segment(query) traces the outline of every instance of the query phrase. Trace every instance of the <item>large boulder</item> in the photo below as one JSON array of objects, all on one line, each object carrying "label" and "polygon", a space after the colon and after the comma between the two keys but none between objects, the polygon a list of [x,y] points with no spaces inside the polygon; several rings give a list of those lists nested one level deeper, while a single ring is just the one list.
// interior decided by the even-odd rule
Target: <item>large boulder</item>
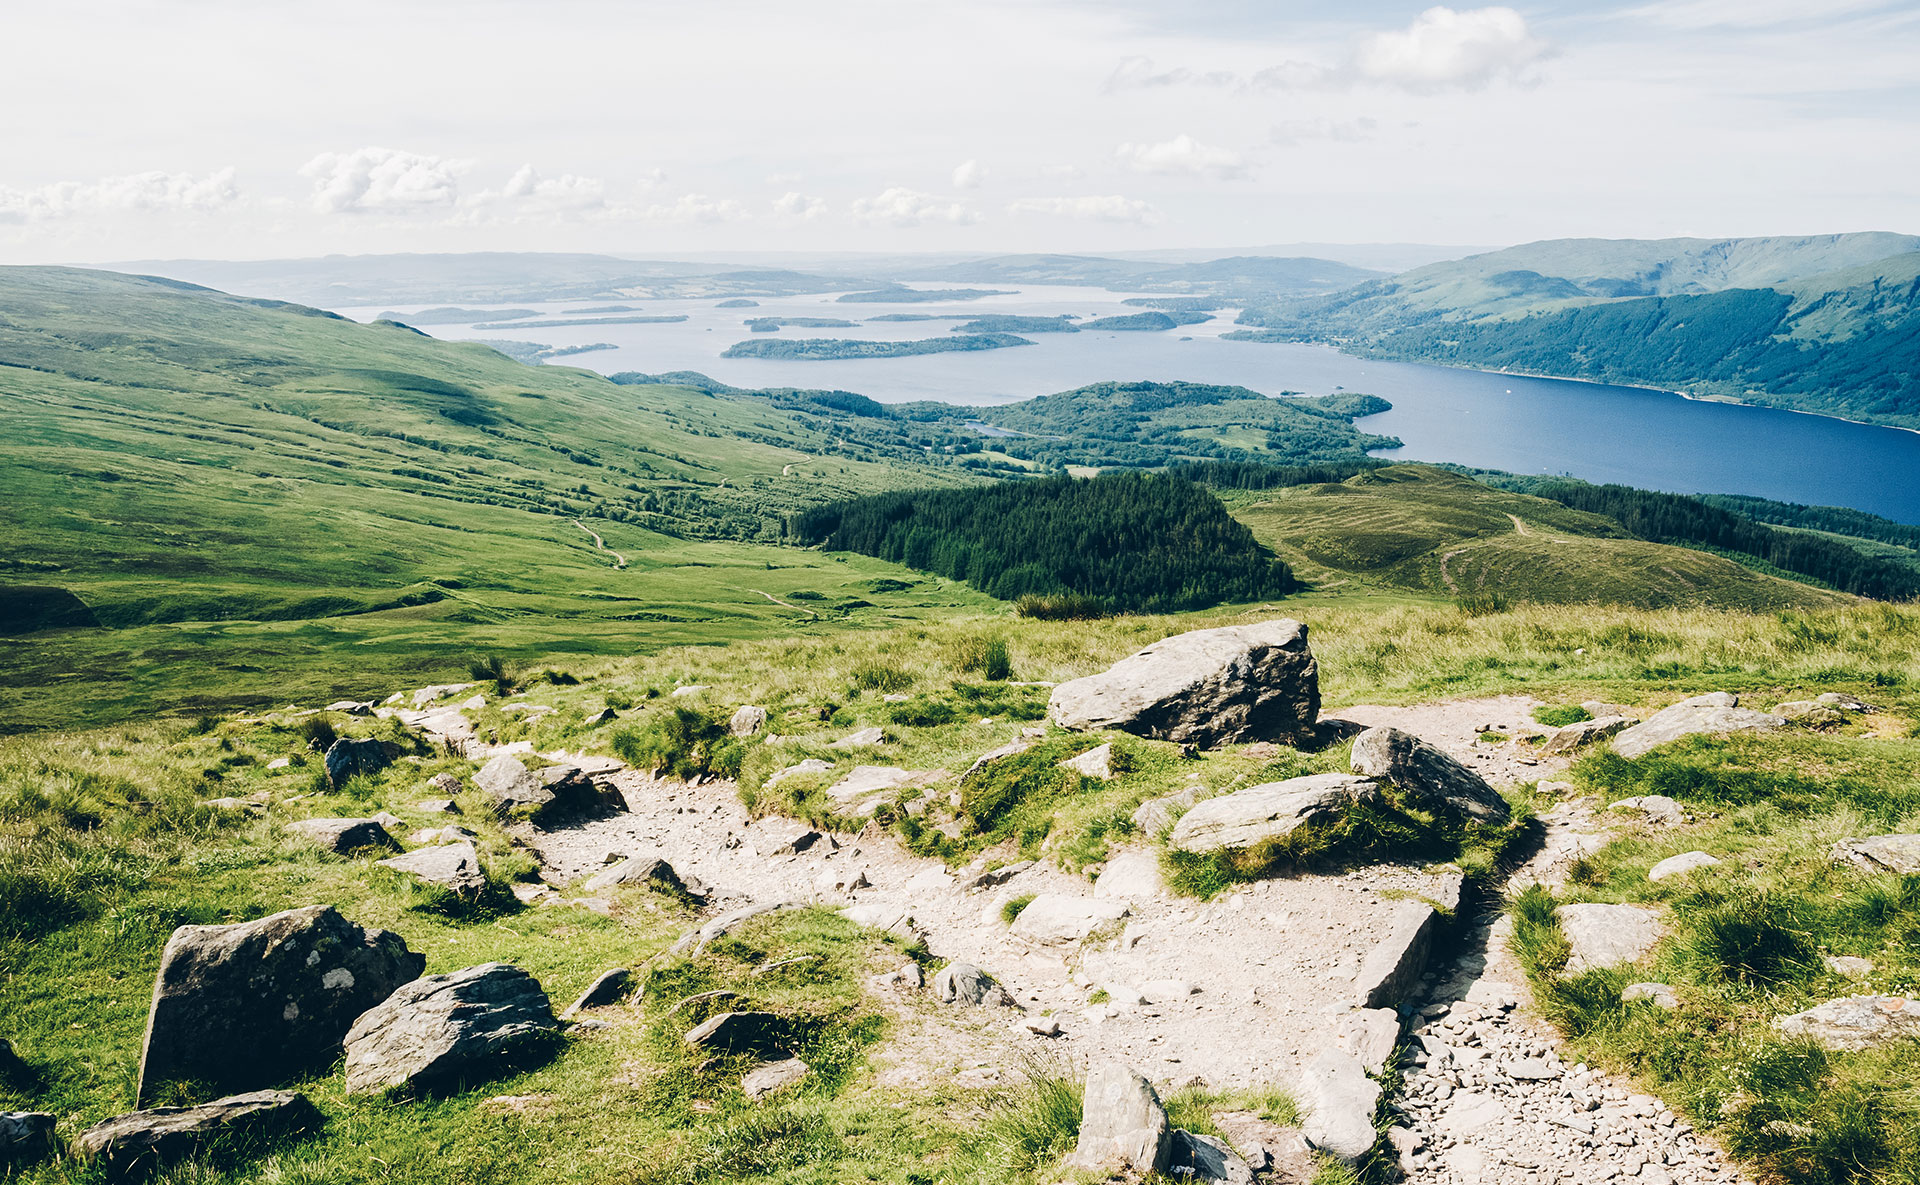
[{"label": "large boulder", "polygon": [[1118,1062],[1097,1064],[1089,1074],[1084,1095],[1082,1119],[1074,1152],[1066,1164],[1075,1169],[1131,1171],[1143,1175],[1167,1170],[1171,1150],[1170,1125],[1159,1098],[1147,1080]]},{"label": "large boulder", "polygon": [[1563,905],[1555,910],[1555,915],[1569,944],[1570,952],[1565,971],[1570,975],[1637,962],[1651,952],[1665,933],[1658,911],[1636,905],[1588,903]]},{"label": "large boulder", "polygon": [[1834,1050],[1859,1050],[1904,1038],[1920,1036],[1920,1001],[1911,998],[1865,995],[1836,999],[1799,1013],[1778,1018],[1773,1022],[1776,1029],[1790,1036],[1807,1038]]},{"label": "large boulder", "polygon": [[1845,839],[1834,845],[1831,854],[1833,861],[1869,873],[1892,873],[1904,876],[1920,873],[1920,834],[1889,834],[1857,839]]},{"label": "large boulder", "polygon": [[1304,1068],[1294,1093],[1303,1113],[1300,1132],[1311,1146],[1345,1163],[1353,1164],[1367,1155],[1377,1139],[1373,1121],[1381,1093],[1380,1085],[1367,1077],[1364,1067],[1353,1055],[1332,1048],[1315,1055]]},{"label": "large boulder", "polygon": [[759,733],[767,724],[768,714],[765,708],[757,705],[744,705],[736,710],[732,715],[729,722],[729,732],[736,737],[747,737]]},{"label": "large boulder", "polygon": [[1566,725],[1550,734],[1542,747],[1544,752],[1554,754],[1570,753],[1593,742],[1611,737],[1638,723],[1635,718],[1621,715],[1610,715]]},{"label": "large boulder", "polygon": [[285,825],[288,831],[334,854],[344,856],[369,848],[391,850],[399,848],[399,844],[378,820],[370,818],[317,818],[292,822]]},{"label": "large boulder", "polygon": [[1253,624],[1193,631],[1162,640],[1115,664],[1106,672],[1060,684],[1051,695],[1048,715],[1060,727],[1076,730],[1116,729],[1138,735],[1206,747],[1260,739],[1308,741],[1315,737],[1320,704],[1316,663],[1308,645],[1306,626],[1289,618]]},{"label": "large boulder", "polygon": [[1612,739],[1615,752],[1626,758],[1638,758],[1658,747],[1690,735],[1774,730],[1788,724],[1784,717],[1737,707],[1737,696],[1720,692],[1686,699],[1656,713],[1645,721],[1621,732]]},{"label": "large boulder", "polygon": [[1094,898],[1055,893],[1044,893],[1035,897],[1019,914],[1012,925],[1011,934],[1035,945],[1056,945],[1076,943],[1085,939],[1097,929],[1117,922],[1131,912],[1127,902],[1110,898]]},{"label": "large boulder", "polygon": [[491,759],[474,777],[475,785],[489,796],[497,813],[503,816],[530,819],[537,822],[553,817],[591,813],[611,805],[611,801],[578,766],[561,764],[531,770],[513,754],[503,754]]},{"label": "large boulder", "polygon": [[1365,730],[1352,742],[1351,767],[1356,774],[1391,783],[1412,805],[1462,815],[1480,822],[1505,823],[1511,815],[1506,800],[1479,775],[1447,754],[1410,733],[1382,725]]},{"label": "large boulder", "polygon": [[337,789],[353,776],[375,774],[391,763],[395,747],[378,739],[339,738],[333,742],[324,755],[323,762],[328,781],[333,788]]},{"label": "large boulder", "polygon": [[1378,785],[1367,778],[1329,772],[1254,786],[1201,802],[1183,815],[1173,827],[1168,842],[1177,849],[1197,853],[1243,849],[1285,837],[1303,825],[1337,820],[1352,803],[1378,799]]},{"label": "large boulder", "polygon": [[1014,1002],[1011,996],[989,975],[976,966],[963,962],[951,962],[934,976],[933,989],[936,997],[945,1003],[974,1006],[1011,1006]]},{"label": "large boulder", "polygon": [[73,1143],[75,1156],[99,1167],[109,1179],[121,1179],[150,1172],[193,1155],[212,1143],[251,1143],[315,1130],[324,1122],[321,1114],[302,1094],[283,1091],[261,1091],[230,1096],[191,1108],[167,1107],[138,1111],[105,1120],[85,1130]]},{"label": "large boulder", "polygon": [[236,925],[180,927],[164,949],[152,1000],[135,1101],[143,1102],[157,1083],[193,1078],[226,1089],[260,1087],[326,1063],[336,1054],[355,1019],[421,973],[426,961],[393,932],[359,927],[329,907],[315,905]]},{"label": "large boulder", "polygon": [[1411,994],[1426,966],[1435,933],[1439,927],[1439,915],[1432,907],[1420,901],[1403,900],[1393,904],[1387,932],[1364,961],[1355,981],[1355,1003],[1361,1009],[1380,1009],[1396,1007]]},{"label": "large boulder", "polygon": [[350,1093],[374,1093],[400,1087],[439,1088],[487,1078],[521,1066],[552,1049],[552,1037],[557,1028],[548,997],[531,975],[506,963],[490,963],[443,975],[429,976],[404,985],[356,1020],[344,1039],[346,1084]]},{"label": "large boulder", "polygon": [[411,875],[429,884],[448,890],[457,896],[471,900],[479,898],[485,891],[487,882],[477,849],[469,840],[462,840],[420,849],[376,862],[382,866]]}]

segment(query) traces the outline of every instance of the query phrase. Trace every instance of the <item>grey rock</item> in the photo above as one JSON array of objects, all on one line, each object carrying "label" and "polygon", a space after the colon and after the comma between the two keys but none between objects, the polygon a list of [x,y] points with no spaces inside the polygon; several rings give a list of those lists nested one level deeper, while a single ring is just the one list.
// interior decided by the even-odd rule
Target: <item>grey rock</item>
[{"label": "grey rock", "polygon": [[1791,723],[1810,728],[1823,729],[1838,727],[1849,722],[1850,712],[1836,705],[1807,700],[1786,702],[1776,705],[1771,712]]},{"label": "grey rock", "polygon": [[1295,1094],[1304,1113],[1300,1132],[1313,1147],[1350,1165],[1362,1159],[1373,1147],[1376,1137],[1373,1120],[1382,1090],[1378,1084],[1367,1077],[1362,1063],[1346,1052],[1330,1049],[1315,1055],[1303,1069]]},{"label": "grey rock", "polygon": [[805,903],[797,901],[765,901],[750,904],[715,917],[683,935],[671,949],[674,954],[697,954],[744,922],[772,912],[805,907]]},{"label": "grey rock", "polygon": [[35,1160],[52,1154],[55,1149],[54,1133],[56,1121],[52,1114],[39,1112],[12,1112],[0,1111],[0,1166]]},{"label": "grey rock", "polygon": [[754,852],[761,857],[775,857],[801,854],[827,843],[826,837],[820,832],[789,819],[765,819],[752,830],[751,839]]},{"label": "grey rock", "polygon": [[1550,734],[1542,747],[1545,752],[1554,754],[1567,753],[1594,742],[1611,737],[1638,723],[1637,719],[1622,715],[1611,715],[1566,725]]},{"label": "grey rock", "polygon": [[1118,1062],[1096,1064],[1089,1074],[1083,1100],[1083,1113],[1075,1150],[1066,1162],[1069,1167],[1088,1170],[1113,1169],[1142,1173],[1166,1171],[1171,1151],[1170,1126],[1160,1101],[1149,1081]]},{"label": "grey rock", "polygon": [[1636,962],[1651,952],[1665,932],[1658,911],[1634,905],[1589,903],[1559,906],[1554,912],[1571,948],[1565,971],[1569,975]]},{"label": "grey rock", "polygon": [[488,761],[474,777],[475,786],[488,795],[498,812],[506,814],[537,810],[547,805],[552,797],[541,782],[515,755],[503,754]]},{"label": "grey rock", "polygon": [[364,716],[372,714],[374,701],[339,700],[330,703],[321,710],[327,712],[336,712],[356,716]]},{"label": "grey rock", "polygon": [[1788,723],[1784,718],[1737,707],[1737,698],[1727,693],[1713,693],[1681,701],[1655,714],[1640,724],[1625,730],[1613,738],[1613,749],[1623,757],[1638,758],[1660,746],[1690,735],[1774,730]]},{"label": "grey rock", "polygon": [[1621,999],[1623,1003],[1646,1002],[1658,1008],[1671,1010],[1679,1007],[1680,1002],[1678,996],[1669,985],[1657,982],[1640,982],[1629,985],[1621,991]]},{"label": "grey rock", "polygon": [[960,885],[964,889],[975,890],[999,886],[1033,867],[1036,862],[1029,860],[1023,860],[982,871]]},{"label": "grey rock", "polygon": [[1608,810],[1613,812],[1639,814],[1648,822],[1660,826],[1678,826],[1685,822],[1684,812],[1677,801],[1665,795],[1650,795],[1625,798],[1610,804]]},{"label": "grey rock", "polygon": [[743,705],[732,714],[729,723],[730,734],[736,737],[747,737],[759,733],[768,723],[768,714],[765,708],[757,705]]},{"label": "grey rock", "polygon": [[337,738],[326,751],[323,762],[329,783],[337,789],[353,776],[375,774],[391,763],[394,753],[389,743],[374,739],[343,738]]},{"label": "grey rock", "polygon": [[982,754],[973,761],[962,776],[962,782],[972,778],[985,768],[1002,760],[1022,754],[1032,748],[1036,742],[1033,738],[1023,736]]},{"label": "grey rock", "polygon": [[1170,1134],[1170,1140],[1167,1173],[1175,1178],[1195,1182],[1211,1182],[1217,1185],[1254,1185],[1255,1178],[1252,1167],[1223,1141],[1215,1137],[1191,1133],[1183,1129],[1174,1129]]},{"label": "grey rock", "polygon": [[1402,730],[1383,726],[1367,729],[1354,739],[1350,765],[1355,773],[1390,783],[1409,801],[1421,807],[1444,810],[1485,822],[1505,822],[1511,814],[1505,799],[1480,776],[1441,750]]},{"label": "grey rock", "polygon": [[763,784],[763,789],[771,789],[790,777],[809,774],[828,772],[834,768],[833,763],[821,759],[813,758],[782,769],[769,776]]},{"label": "grey rock", "polygon": [[1049,702],[1049,717],[1063,728],[1085,731],[1111,728],[1143,736],[1206,747],[1259,739],[1307,741],[1314,737],[1320,704],[1317,667],[1307,641],[1307,627],[1288,618],[1254,624],[1193,631],[1162,640],[1117,663],[1106,672],[1063,683],[1054,689]]},{"label": "grey rock", "polygon": [[428,799],[419,801],[414,804],[414,809],[430,814],[453,815],[459,815],[463,813],[453,799]]},{"label": "grey rock", "polygon": [[165,1107],[135,1112],[107,1119],[87,1129],[73,1142],[75,1156],[100,1167],[112,1179],[122,1179],[152,1171],[190,1157],[214,1141],[249,1142],[315,1130],[324,1122],[318,1110],[300,1093],[282,1091],[260,1091],[226,1097],[192,1108]]},{"label": "grey rock", "polygon": [[1833,1050],[1862,1050],[1903,1038],[1920,1036],[1920,999],[1872,995],[1857,995],[1829,1001],[1799,1013],[1774,1019],[1774,1027],[1787,1035],[1806,1038]]},{"label": "grey rock", "polygon": [[[585,888],[590,892],[599,892],[622,885],[643,885],[671,893],[686,893],[691,896],[704,897],[704,891],[696,893],[666,860],[658,856],[635,854],[598,872],[586,882]],[[703,891],[705,886],[694,882]]]},{"label": "grey rock", "polygon": [[1377,783],[1365,778],[1329,772],[1259,785],[1201,802],[1185,813],[1173,827],[1168,843],[1181,850],[1196,853],[1242,849],[1287,836],[1301,826],[1336,820],[1352,803],[1372,801],[1378,796]]},{"label": "grey rock", "polygon": [[256,814],[265,813],[265,804],[255,800],[226,796],[197,802],[196,806],[217,811]]},{"label": "grey rock", "polygon": [[1011,1006],[1015,1001],[991,976],[972,964],[963,962],[952,962],[936,974],[933,981],[933,989],[936,997],[945,1003],[969,1006]]},{"label": "grey rock", "polygon": [[379,821],[369,818],[319,818],[292,822],[285,825],[288,831],[309,841],[332,853],[345,856],[367,848],[398,849],[400,845]]},{"label": "grey rock", "polygon": [[782,1042],[784,1025],[776,1014],[765,1012],[736,1012],[721,1013],[710,1018],[687,1033],[683,1041],[691,1048],[731,1054],[746,1053],[761,1055],[776,1051]]},{"label": "grey rock", "polygon": [[1399,1042],[1401,1026],[1398,1012],[1391,1008],[1362,1008],[1343,1013],[1336,1019],[1335,1040],[1339,1049],[1355,1058],[1369,1074],[1381,1074]]},{"label": "grey rock", "polygon": [[1845,839],[1836,844],[1831,853],[1832,861],[1870,873],[1891,873],[1904,876],[1920,873],[1920,834],[1889,834],[1857,839]]},{"label": "grey rock", "polygon": [[774,1092],[797,1083],[805,1078],[810,1072],[810,1067],[799,1059],[794,1058],[760,1065],[742,1077],[741,1089],[751,1099],[758,1100]]},{"label": "grey rock", "polygon": [[[450,772],[442,772],[429,779],[428,785],[445,797],[450,797],[460,793],[464,786],[461,778],[457,775]],[[458,813],[457,806],[452,813]]]},{"label": "grey rock", "polygon": [[603,707],[601,710],[586,717],[583,722],[588,727],[596,727],[609,723],[615,722],[620,718],[617,712],[611,707]]},{"label": "grey rock", "polygon": [[935,771],[915,771],[889,766],[859,765],[829,787],[826,792],[835,805],[835,812],[845,814],[871,814],[880,806],[894,798],[899,790],[924,784],[937,775]]},{"label": "grey rock", "polygon": [[1156,837],[1167,831],[1174,823],[1179,813],[1195,805],[1203,797],[1204,789],[1196,783],[1174,794],[1146,800],[1137,807],[1130,817],[1134,827],[1146,836]]},{"label": "grey rock", "polygon": [[411,833],[407,838],[408,844],[418,847],[456,844],[464,842],[470,843],[477,839],[477,834],[460,826],[449,825],[438,828],[424,828]]},{"label": "grey rock", "polygon": [[602,972],[562,1014],[562,1019],[569,1019],[583,1011],[619,1003],[630,993],[632,986],[632,972],[626,968],[617,968]]},{"label": "grey rock", "polygon": [[1648,874],[1649,881],[1658,882],[1671,878],[1683,876],[1701,869],[1718,865],[1721,861],[1706,852],[1695,850],[1666,858],[1653,865]]},{"label": "grey rock", "polygon": [[1434,936],[1439,927],[1439,914],[1430,906],[1420,901],[1402,900],[1392,906],[1387,932],[1365,959],[1355,979],[1355,1002],[1363,1009],[1393,1008],[1402,1002],[1417,984],[1426,966]]},{"label": "grey rock", "polygon": [[1110,856],[1096,880],[1093,891],[1095,897],[1140,901],[1157,898],[1167,895],[1158,852],[1147,849],[1129,849]]},{"label": "grey rock", "polygon": [[1856,956],[1838,956],[1822,955],[1823,966],[1830,972],[1845,978],[1855,980],[1865,979],[1873,973],[1875,966],[1871,960]]},{"label": "grey rock", "polygon": [[1862,713],[1876,711],[1874,707],[1847,694],[1834,692],[1826,692],[1815,697],[1815,702],[1824,705],[1836,707],[1849,712]]},{"label": "grey rock", "polygon": [[463,898],[476,899],[484,892],[487,882],[477,849],[470,841],[462,840],[433,847],[424,848],[376,862],[381,866],[412,875],[429,884],[444,888]]},{"label": "grey rock", "polygon": [[344,1041],[346,1086],[350,1093],[375,1093],[401,1087],[438,1088],[490,1077],[520,1067],[553,1048],[551,1038],[558,1027],[547,996],[533,976],[507,963],[489,963],[442,975],[423,977],[405,985],[357,1019]]},{"label": "grey rock", "polygon": [[1174,979],[1157,979],[1143,982],[1139,989],[1139,996],[1148,1003],[1157,1005],[1173,1003],[1188,999],[1199,990],[1187,981]]},{"label": "grey rock", "polygon": [[882,745],[887,743],[885,730],[877,726],[858,730],[829,744],[828,748],[843,749]]},{"label": "grey rock", "polygon": [[1009,930],[1015,936],[1038,946],[1079,943],[1100,927],[1117,922],[1130,912],[1127,902],[1111,899],[1101,899],[1054,893],[1044,893],[1037,896],[1019,914]]},{"label": "grey rock", "polygon": [[1632,707],[1597,700],[1581,702],[1581,707],[1592,717],[1596,719],[1608,716],[1633,716],[1636,710]]},{"label": "grey rock", "polygon": [[1115,775],[1112,763],[1112,742],[1106,742],[1081,754],[1057,763],[1058,768],[1066,769],[1080,774],[1085,777],[1110,781]]},{"label": "grey rock", "polygon": [[312,906],[237,925],[179,927],[170,938],[163,953],[152,1000],[135,1102],[145,1101],[157,1083],[197,1079],[225,1089],[262,1086],[327,1062],[338,1052],[353,1020],[424,970],[425,957],[410,951],[398,934],[356,926],[330,907]]},{"label": "grey rock", "polygon": [[910,907],[901,903],[880,901],[853,905],[839,911],[841,915],[859,925],[887,932],[909,941],[916,940],[924,936],[918,930]]}]

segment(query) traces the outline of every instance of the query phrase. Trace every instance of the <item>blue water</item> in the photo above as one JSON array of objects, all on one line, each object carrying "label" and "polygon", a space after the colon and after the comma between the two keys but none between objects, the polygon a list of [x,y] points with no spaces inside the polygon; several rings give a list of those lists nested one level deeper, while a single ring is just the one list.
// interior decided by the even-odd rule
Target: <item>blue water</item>
[{"label": "blue water", "polygon": [[[752,310],[717,310],[714,300],[624,300],[651,314],[687,314],[685,323],[543,328],[535,318],[508,330],[478,331],[459,325],[429,327],[437,337],[532,340],[555,346],[607,342],[619,347],[563,359],[601,372],[694,370],[741,387],[792,386],[851,390],[888,403],[927,399],[970,405],[994,405],[1107,380],[1174,380],[1241,385],[1270,394],[1346,391],[1378,394],[1395,404],[1391,411],[1359,421],[1362,429],[1406,442],[1383,456],[1579,478],[1682,493],[1732,493],[1859,509],[1920,525],[1920,434],[1783,411],[1689,400],[1668,392],[1359,359],[1322,346],[1221,341],[1236,313],[1174,331],[1028,335],[1035,345],[997,350],[841,361],[721,359],[725,347],[752,336],[742,322],[749,316],[832,316],[862,322],[857,329],[785,330],[781,336],[904,339],[940,336],[958,321],[866,323],[901,306],[835,303],[830,295],[762,299]],[[1015,295],[944,305],[907,305],[907,311],[961,317],[986,313],[1101,316],[1137,311],[1119,303],[1126,294],[1086,288],[1028,287]],[[565,303],[532,306],[555,318],[567,315]],[[367,320],[380,310],[342,309]]]}]

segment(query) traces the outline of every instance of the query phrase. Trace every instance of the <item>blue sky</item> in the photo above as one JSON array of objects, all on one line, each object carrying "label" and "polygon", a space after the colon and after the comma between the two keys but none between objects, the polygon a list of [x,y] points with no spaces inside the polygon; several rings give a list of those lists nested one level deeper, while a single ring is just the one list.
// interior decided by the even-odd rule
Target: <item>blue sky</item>
[{"label": "blue sky", "polygon": [[1341,6],[1248,0],[1008,0],[994,3],[542,0],[341,0],[319,7],[218,0],[69,0],[0,17],[18,54],[0,80],[0,103],[12,114],[0,158],[0,261],[87,261],[183,255],[236,258],[404,250],[590,250],[637,254],[715,251],[1098,251],[1316,241],[1496,244],[1559,236],[1654,237],[1920,229],[1920,5],[1860,0],[1729,0],[1437,7],[1366,0]]}]

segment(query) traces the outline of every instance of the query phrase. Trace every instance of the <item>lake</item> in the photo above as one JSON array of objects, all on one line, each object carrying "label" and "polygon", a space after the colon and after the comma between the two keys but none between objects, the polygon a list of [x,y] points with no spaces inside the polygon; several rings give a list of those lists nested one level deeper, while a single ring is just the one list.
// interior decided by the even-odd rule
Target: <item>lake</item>
[{"label": "lake", "polygon": [[[846,389],[886,402],[933,400],[970,405],[1000,404],[1107,380],[1186,381],[1241,385],[1269,394],[1374,393],[1394,403],[1393,410],[1358,421],[1368,431],[1400,438],[1405,446],[1379,455],[1406,460],[1444,461],[1521,473],[1549,473],[1681,493],[1730,493],[1861,509],[1907,523],[1920,523],[1920,434],[1797,413],[1686,399],[1670,392],[1360,359],[1323,346],[1220,341],[1237,312],[1223,309],[1212,321],[1171,331],[1027,334],[1034,346],[880,359],[812,361],[719,357],[735,341],[776,336],[898,340],[942,336],[963,317],[987,314],[1106,316],[1139,311],[1121,303],[1129,294],[1081,287],[1025,286],[1012,295],[957,302],[895,304],[837,303],[832,294],[758,299],[755,309],[716,309],[720,298],[618,301],[649,315],[685,315],[680,323],[541,327],[539,317],[491,331],[460,325],[422,326],[439,338],[525,341],[561,346],[606,342],[616,347],[555,360],[604,372],[694,370],[731,385],[752,388],[785,386]],[[859,323],[853,328],[786,328],[775,335],[749,333],[743,322],[751,317],[833,317]],[[557,319],[582,303],[514,303]],[[903,313],[936,317],[926,321],[872,322],[870,317]],[[381,309],[346,308],[341,313],[366,321]]]}]

